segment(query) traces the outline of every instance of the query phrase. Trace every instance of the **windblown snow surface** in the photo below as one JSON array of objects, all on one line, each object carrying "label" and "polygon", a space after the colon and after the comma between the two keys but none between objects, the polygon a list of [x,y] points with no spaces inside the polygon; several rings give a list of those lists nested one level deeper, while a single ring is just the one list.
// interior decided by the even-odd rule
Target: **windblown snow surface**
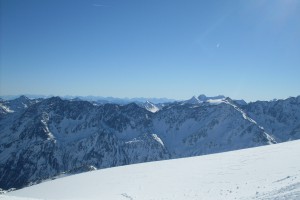
[{"label": "windblown snow surface", "polygon": [[211,199],[215,200],[222,199],[262,199],[266,200],[283,199],[300,199],[300,140],[278,144],[203,156],[194,157],[138,164],[99,170],[66,177],[46,182],[2,195],[0,195],[1,200],[26,200],[37,199],[58,200],[63,199],[120,200],[181,200],[186,199],[190,200]]}]

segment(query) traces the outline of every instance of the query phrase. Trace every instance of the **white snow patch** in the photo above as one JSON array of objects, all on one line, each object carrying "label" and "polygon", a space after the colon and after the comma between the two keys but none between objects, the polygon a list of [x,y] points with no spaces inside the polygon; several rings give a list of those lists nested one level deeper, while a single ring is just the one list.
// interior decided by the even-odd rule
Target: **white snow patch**
[{"label": "white snow patch", "polygon": [[225,98],[221,98],[223,99],[209,99],[205,102],[207,102],[213,105],[217,105],[225,102],[224,101]]},{"label": "white snow patch", "polygon": [[42,122],[44,126],[44,130],[47,134],[48,136],[48,140],[54,140],[55,138],[54,136],[50,131],[48,127],[49,116],[45,111],[42,116],[42,118],[41,122]]},{"label": "white snow patch", "polygon": [[154,113],[160,110],[156,107],[151,107],[153,108],[148,108],[147,110],[153,113]]},{"label": "white snow patch", "polygon": [[97,170],[97,168],[95,166],[91,165],[90,168],[90,170]]},{"label": "white snow patch", "polygon": [[214,97],[206,97],[205,95],[201,95],[198,97],[194,96],[190,99],[182,102],[181,105],[189,104],[193,104],[198,105],[204,103],[208,103],[213,105],[217,105],[223,103],[224,103],[225,99],[226,98],[222,95],[221,95]]},{"label": "white snow patch", "polygon": [[156,135],[158,134],[152,134],[153,138],[163,146],[164,146],[164,144],[162,140]]},{"label": "white snow patch", "polygon": [[11,113],[15,112],[14,111],[10,109],[10,108],[6,106],[1,103],[0,102],[0,107],[6,112]]},{"label": "white snow patch", "polygon": [[[192,106],[188,108],[197,108],[201,106],[198,105],[194,105]],[[182,103],[181,105],[183,105]]]},{"label": "white snow patch", "polygon": [[160,111],[159,110],[159,108],[154,104],[148,101],[146,101],[145,105],[144,105],[147,110],[153,113]]},{"label": "white snow patch", "polygon": [[142,142],[142,140],[139,140],[135,138],[134,138],[131,140],[124,143],[126,144],[135,143]]}]

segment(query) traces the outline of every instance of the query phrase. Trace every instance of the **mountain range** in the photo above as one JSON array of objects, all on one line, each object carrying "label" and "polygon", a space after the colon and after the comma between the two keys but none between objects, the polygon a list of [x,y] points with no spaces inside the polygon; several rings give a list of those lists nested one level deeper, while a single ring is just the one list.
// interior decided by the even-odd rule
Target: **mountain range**
[{"label": "mountain range", "polygon": [[[86,96],[80,96],[68,95],[64,95],[66,96],[61,96],[59,97],[65,100],[77,100],[94,102],[99,104],[114,103],[123,105],[126,104],[133,102],[138,103],[143,103],[147,101],[151,101],[151,102],[156,104],[170,102],[176,101],[174,99],[164,98],[147,98],[143,97],[137,98],[120,98],[112,97],[94,96],[90,96],[92,95]],[[21,96],[25,96],[30,99],[44,99],[48,98],[55,97],[54,95],[35,95],[30,94],[26,95],[21,95]],[[13,100],[19,97],[20,95],[2,95],[4,96],[0,96],[1,99],[6,100]]]},{"label": "mountain range", "polygon": [[225,96],[209,97],[202,95],[183,101],[165,102],[161,103],[145,102],[121,104],[86,101],[79,99],[68,100],[57,97],[30,99],[24,96],[11,100],[0,100],[0,189],[18,188],[37,183],[45,179],[54,178],[67,174],[73,174],[96,169],[153,161],[194,156],[221,152],[259,146],[273,144],[300,138],[300,96],[277,101],[259,101],[247,104],[244,100],[233,100]]}]

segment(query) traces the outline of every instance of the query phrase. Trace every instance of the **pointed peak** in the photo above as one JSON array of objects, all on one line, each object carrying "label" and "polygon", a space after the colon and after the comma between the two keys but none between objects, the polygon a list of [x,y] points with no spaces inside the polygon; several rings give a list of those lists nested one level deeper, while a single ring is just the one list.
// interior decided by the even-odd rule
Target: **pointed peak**
[{"label": "pointed peak", "polygon": [[226,101],[230,103],[235,104],[235,101],[230,98],[231,97],[226,97],[225,100]]},{"label": "pointed peak", "polygon": [[226,97],[225,100],[233,100],[229,97]]},{"label": "pointed peak", "polygon": [[16,103],[25,103],[25,104],[29,102],[31,100],[29,98],[24,95],[22,95],[17,98],[9,101]]},{"label": "pointed peak", "polygon": [[187,99],[184,103],[189,104],[199,104],[200,103],[199,99],[195,96],[191,97],[188,101]]}]

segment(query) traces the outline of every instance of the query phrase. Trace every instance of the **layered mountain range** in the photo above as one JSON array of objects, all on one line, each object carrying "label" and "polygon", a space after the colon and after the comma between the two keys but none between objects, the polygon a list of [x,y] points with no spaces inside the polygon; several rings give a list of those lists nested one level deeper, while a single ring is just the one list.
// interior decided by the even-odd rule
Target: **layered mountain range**
[{"label": "layered mountain range", "polygon": [[241,100],[233,100],[225,96],[209,97],[201,95],[184,101],[155,104],[150,102],[140,103],[131,103],[123,105],[107,103],[101,104],[78,99],[72,100],[63,100],[57,96],[45,99],[30,99],[24,96],[11,100],[0,100],[0,189],[19,188],[47,179],[97,169],[143,162],[177,158],[214,153],[272,144],[300,138],[300,96],[276,101],[259,101],[248,104]]}]

